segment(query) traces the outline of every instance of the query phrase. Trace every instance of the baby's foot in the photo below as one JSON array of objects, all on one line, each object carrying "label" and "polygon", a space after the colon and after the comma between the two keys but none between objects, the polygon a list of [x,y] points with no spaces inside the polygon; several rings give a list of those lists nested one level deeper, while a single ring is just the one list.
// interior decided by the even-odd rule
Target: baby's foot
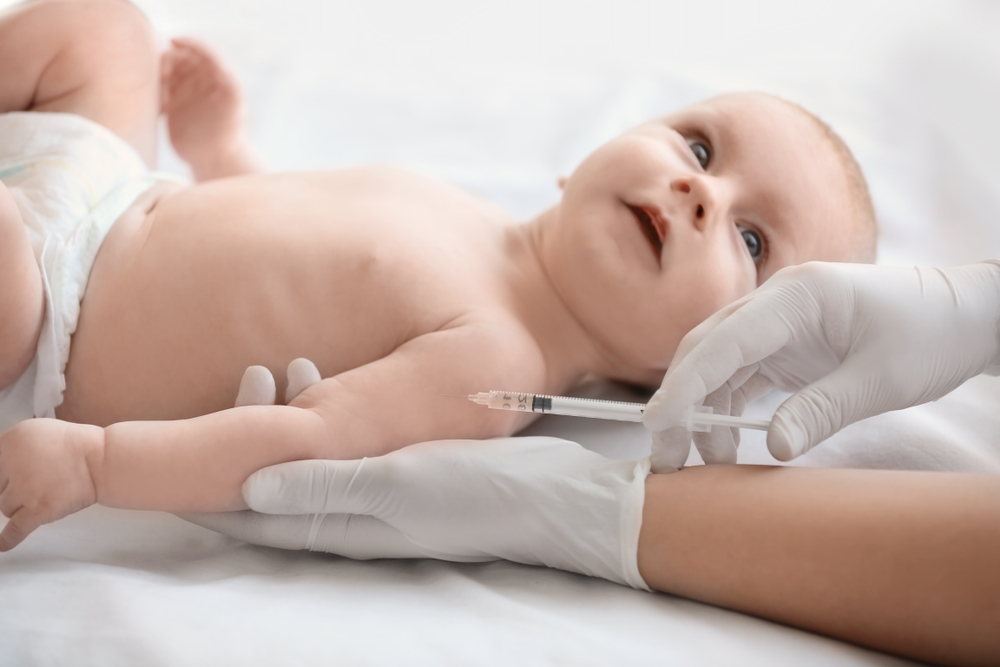
[{"label": "baby's foot", "polygon": [[197,181],[221,177],[264,171],[263,161],[247,141],[245,133],[245,111],[242,90],[236,79],[208,46],[189,38],[176,38],[162,57],[161,69],[162,87],[162,110],[167,116],[171,143],[179,156],[190,164]]}]

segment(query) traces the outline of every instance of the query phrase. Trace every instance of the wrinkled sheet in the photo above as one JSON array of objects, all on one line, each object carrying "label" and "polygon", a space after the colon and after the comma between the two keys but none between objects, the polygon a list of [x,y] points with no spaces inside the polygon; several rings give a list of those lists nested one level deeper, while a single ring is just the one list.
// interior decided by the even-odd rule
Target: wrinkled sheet
[{"label": "wrinkled sheet", "polygon": [[[396,162],[458,185],[526,218],[557,201],[556,180],[599,143],[648,117],[721,90],[766,89],[799,101],[831,123],[853,147],[867,173],[882,225],[882,263],[949,265],[1000,256],[1000,137],[993,125],[1000,93],[997,10],[985,3],[931,2],[567,2],[551,0],[466,3],[450,1],[149,0],[139,2],[165,35],[183,33],[209,39],[246,82],[251,136],[276,169],[335,168],[379,161]],[[0,556],[0,665],[464,665],[561,664],[584,665],[891,665],[905,661],[732,612],[660,594],[647,594],[576,575],[505,563],[459,565],[428,561],[366,562],[245,545],[165,514],[91,508],[40,530],[15,551]],[[879,417],[848,428],[795,464],[1000,472],[1000,380],[980,377],[934,404]],[[649,450],[649,436],[640,426],[546,417],[528,432],[563,436],[614,457],[639,457]],[[740,449],[740,462],[772,463],[759,433],[747,433]],[[594,385],[580,394],[642,400],[623,386]],[[768,416],[782,398],[774,394],[748,407],[751,415]],[[185,167],[167,149],[160,166],[184,174]]]}]

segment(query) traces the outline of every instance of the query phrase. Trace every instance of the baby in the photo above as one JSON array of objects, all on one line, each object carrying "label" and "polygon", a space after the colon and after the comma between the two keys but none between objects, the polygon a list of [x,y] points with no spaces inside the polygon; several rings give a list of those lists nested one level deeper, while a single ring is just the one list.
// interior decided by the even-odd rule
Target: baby
[{"label": "baby", "polygon": [[[821,122],[797,106],[762,93],[719,96],[642,124],[597,149],[564,181],[561,202],[526,223],[451,186],[388,165],[329,172],[265,174],[244,136],[238,86],[210,52],[192,41],[177,40],[160,61],[150,28],[135,8],[120,0],[37,0],[0,16],[0,194],[0,389],[0,510],[11,519],[0,537],[0,551],[12,548],[34,529],[94,503],[123,508],[200,512],[245,509],[239,488],[251,473],[266,466],[298,459],[376,456],[424,440],[505,436],[525,427],[531,416],[491,410],[439,395],[462,395],[493,388],[560,394],[590,374],[641,384],[657,384],[683,335],[717,309],[752,290],[781,268],[809,260],[870,261],[874,251],[874,217],[861,172],[843,143]],[[275,374],[297,356],[314,360],[324,379],[286,405],[231,408],[243,369],[259,363]],[[151,174],[160,109],[167,114],[172,143],[200,182],[187,187]]]}]

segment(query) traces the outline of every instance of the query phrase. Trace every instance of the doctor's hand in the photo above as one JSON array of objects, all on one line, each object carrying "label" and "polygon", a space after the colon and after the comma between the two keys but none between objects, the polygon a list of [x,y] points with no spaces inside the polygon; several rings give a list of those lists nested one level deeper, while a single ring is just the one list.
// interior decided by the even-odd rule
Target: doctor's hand
[{"label": "doctor's hand", "polygon": [[[648,462],[611,461],[572,442],[545,437],[425,442],[383,456],[351,461],[313,460],[281,464],[258,471],[245,482],[242,493],[251,511],[183,516],[190,521],[245,541],[288,549],[322,551],[358,559],[391,558],[431,558],[460,562],[506,560],[567,570],[649,590],[638,571],[637,554]],[[266,368],[251,367],[243,378],[238,405],[274,402],[274,382]],[[320,374],[310,362],[297,359],[289,369],[289,399]]]},{"label": "doctor's hand", "polygon": [[[723,414],[741,414],[746,403],[775,388],[796,392],[777,409],[767,436],[768,449],[776,459],[788,462],[848,425],[871,416],[936,400],[981,372],[1000,373],[1000,260],[947,269],[910,269],[814,262],[781,270],[757,290],[724,308],[690,332],[682,341],[661,386],[649,403],[642,421],[654,433],[652,471],[669,473],[682,467],[690,450],[691,433],[679,426],[688,407],[704,404]],[[694,434],[695,444],[706,463],[735,463],[739,430],[715,427],[711,432]]]}]

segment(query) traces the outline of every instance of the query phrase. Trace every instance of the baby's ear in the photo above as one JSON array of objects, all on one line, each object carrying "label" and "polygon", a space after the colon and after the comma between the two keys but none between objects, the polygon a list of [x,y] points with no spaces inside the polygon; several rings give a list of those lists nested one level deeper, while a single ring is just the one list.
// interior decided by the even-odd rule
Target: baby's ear
[{"label": "baby's ear", "polygon": [[564,176],[560,176],[557,180],[557,186],[558,186],[560,190],[564,190],[566,185],[568,181],[568,178]]}]

